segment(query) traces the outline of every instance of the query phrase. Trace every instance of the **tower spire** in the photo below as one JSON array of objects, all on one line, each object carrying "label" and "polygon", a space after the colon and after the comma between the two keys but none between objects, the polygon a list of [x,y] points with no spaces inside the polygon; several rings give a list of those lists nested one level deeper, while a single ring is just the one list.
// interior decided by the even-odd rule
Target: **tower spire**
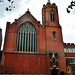
[{"label": "tower spire", "polygon": [[48,0],[48,3],[50,3],[50,0]]}]

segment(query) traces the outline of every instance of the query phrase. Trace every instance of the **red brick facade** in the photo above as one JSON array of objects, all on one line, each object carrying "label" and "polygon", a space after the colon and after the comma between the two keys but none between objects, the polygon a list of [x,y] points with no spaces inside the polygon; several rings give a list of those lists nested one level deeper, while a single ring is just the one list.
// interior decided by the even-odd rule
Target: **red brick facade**
[{"label": "red brick facade", "polygon": [[[42,19],[43,25],[41,25],[39,21],[38,21],[34,18],[29,10],[22,16],[18,19],[14,19],[16,20],[11,24],[10,22],[7,22],[6,32],[4,46],[0,68],[0,74],[17,74],[38,75],[66,75],[64,74],[69,75],[73,75],[73,71],[72,71],[69,73],[67,73],[67,66],[69,66],[69,64],[66,64],[65,57],[75,57],[75,54],[73,53],[64,53],[64,48],[69,46],[65,45],[67,44],[63,44],[62,29],[59,23],[58,12],[57,6],[53,3],[52,5],[49,3],[45,4],[47,5],[43,5],[42,12]],[[28,52],[19,52],[15,51],[17,50],[17,43],[18,33],[18,29],[26,23],[27,22],[31,23],[35,28],[36,30],[36,47],[37,52],[32,52],[34,53]],[[52,11],[52,9],[55,13],[55,22],[51,22],[50,11]],[[53,32],[57,33],[55,34],[56,38],[54,40],[53,37]],[[75,65],[73,65],[75,64],[71,65],[71,70],[74,66],[75,69]],[[51,53],[51,57],[50,59],[50,55]],[[74,44],[73,46],[75,47]],[[57,59],[56,57],[57,55]]]}]

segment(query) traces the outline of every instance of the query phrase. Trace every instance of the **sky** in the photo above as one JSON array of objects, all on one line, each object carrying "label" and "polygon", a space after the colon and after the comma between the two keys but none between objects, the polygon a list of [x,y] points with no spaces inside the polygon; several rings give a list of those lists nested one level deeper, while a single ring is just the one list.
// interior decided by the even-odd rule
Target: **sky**
[{"label": "sky", "polygon": [[[40,21],[42,25],[42,10],[43,4],[47,4],[48,0],[13,0],[14,2],[13,6],[14,6],[16,7],[11,10],[13,11],[6,11],[5,8],[9,6],[10,5],[12,5],[6,0],[3,1],[5,2],[1,3],[0,4],[0,27],[2,30],[2,42],[3,40],[2,44],[2,48],[3,48],[5,35],[6,27],[6,22],[12,22],[10,23],[14,22],[14,20],[19,18],[20,17],[24,14],[25,14],[25,13],[29,7],[29,10],[34,17],[39,21]],[[50,0],[51,4],[53,3],[57,3],[56,4],[58,7],[59,21],[60,24],[62,28],[63,42],[68,43],[75,43],[75,8],[74,6],[72,10],[71,11],[70,9],[71,13],[67,13],[66,9],[72,0]]]}]

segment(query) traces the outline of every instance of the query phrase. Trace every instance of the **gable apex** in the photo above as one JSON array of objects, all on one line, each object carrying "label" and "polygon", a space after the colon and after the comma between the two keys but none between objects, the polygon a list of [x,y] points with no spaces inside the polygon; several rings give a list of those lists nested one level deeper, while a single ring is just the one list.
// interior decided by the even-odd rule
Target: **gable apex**
[{"label": "gable apex", "polygon": [[23,18],[24,17],[25,18],[29,18],[30,20],[30,18],[40,24],[40,21],[39,21],[33,16],[29,10],[29,8],[25,13],[25,14],[18,18],[17,21]]}]

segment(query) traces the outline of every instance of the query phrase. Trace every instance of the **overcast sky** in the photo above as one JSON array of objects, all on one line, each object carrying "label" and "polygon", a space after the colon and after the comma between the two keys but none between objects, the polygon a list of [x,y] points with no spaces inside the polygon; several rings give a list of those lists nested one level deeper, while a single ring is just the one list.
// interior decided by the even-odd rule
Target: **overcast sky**
[{"label": "overcast sky", "polygon": [[[6,0],[4,0],[4,3],[0,3],[0,28],[2,28],[2,36],[4,41],[5,32],[6,28],[6,23],[7,21],[12,23],[12,21],[13,23],[15,19],[17,19],[24,14],[27,10],[29,8],[30,11],[33,16],[39,21],[41,21],[41,25],[42,23],[42,10],[43,4],[46,4],[48,0],[15,0],[14,2],[14,6],[17,8],[13,9],[11,10],[13,11],[6,11],[5,8],[6,7],[10,5],[10,3]],[[72,9],[70,14],[69,15],[66,11],[66,9],[72,0],[51,0],[51,4],[54,3],[56,3],[57,7],[58,5],[59,20],[61,27],[62,25],[63,40],[65,43],[75,43],[75,8],[74,6],[73,11]]]}]

